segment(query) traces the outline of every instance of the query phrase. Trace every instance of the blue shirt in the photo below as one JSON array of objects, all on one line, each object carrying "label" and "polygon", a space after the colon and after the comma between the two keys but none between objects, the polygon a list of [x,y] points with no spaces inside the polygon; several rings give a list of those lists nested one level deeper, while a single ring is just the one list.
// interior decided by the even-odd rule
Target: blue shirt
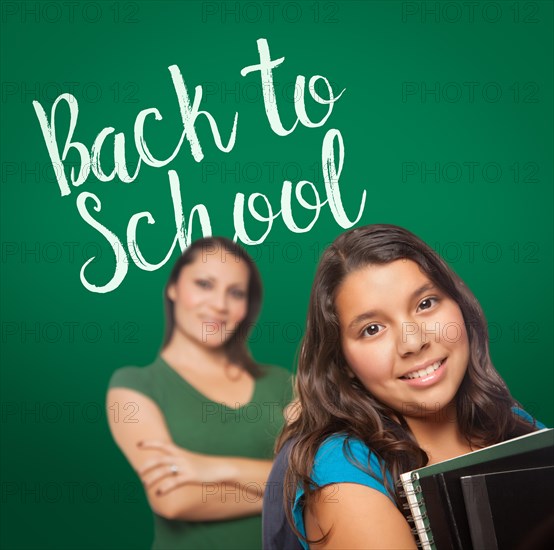
[{"label": "blue shirt", "polygon": [[[346,445],[347,434],[335,434],[323,441],[316,454],[311,478],[319,487],[340,483],[354,483],[367,486],[380,492],[389,498],[396,507],[395,499],[387,490],[385,485],[382,471],[384,464],[364,443],[357,439],[349,438]],[[306,537],[303,515],[303,502],[304,490],[300,486],[297,490],[293,508],[293,515],[296,527]],[[513,412],[539,429],[546,428],[543,424],[537,421],[525,411],[517,407],[513,407]],[[384,471],[391,487],[394,487],[394,482],[389,471],[385,467]],[[303,548],[308,549],[308,545],[300,539]],[[332,499],[332,494],[327,497]]]}]

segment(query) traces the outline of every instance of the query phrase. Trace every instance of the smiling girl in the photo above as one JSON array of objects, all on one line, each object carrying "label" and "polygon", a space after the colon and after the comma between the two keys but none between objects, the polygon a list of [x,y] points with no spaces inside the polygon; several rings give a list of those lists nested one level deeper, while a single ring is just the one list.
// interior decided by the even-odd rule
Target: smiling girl
[{"label": "smiling girl", "polygon": [[292,390],[289,373],[282,368],[258,365],[249,354],[246,339],[260,309],[262,288],[258,271],[249,256],[236,244],[226,238],[212,237],[195,241],[176,262],[165,289],[166,333],[161,352],[152,365],[143,368],[127,367],[116,371],[111,380],[107,399],[108,411],[125,410],[127,419],[119,422],[109,413],[110,427],[115,440],[143,482],[149,503],[155,514],[155,533],[154,548],[209,549],[234,548],[261,548],[261,497],[270,468],[274,441],[283,423],[282,409],[290,402]]},{"label": "smiling girl", "polygon": [[466,285],[429,246],[405,229],[389,225],[374,225],[354,229],[338,237],[322,256],[311,292],[305,336],[301,348],[296,381],[301,413],[284,431],[278,447],[291,454],[284,485],[288,517],[304,548],[415,548],[416,544],[402,511],[395,485],[401,473],[447,459],[536,430],[536,422],[518,406],[492,364],[489,354],[487,326],[481,307]]}]

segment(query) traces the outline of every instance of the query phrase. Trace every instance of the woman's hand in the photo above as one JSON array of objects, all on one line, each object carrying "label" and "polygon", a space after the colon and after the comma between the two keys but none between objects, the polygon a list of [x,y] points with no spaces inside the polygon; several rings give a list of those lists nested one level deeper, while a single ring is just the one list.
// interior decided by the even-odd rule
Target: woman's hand
[{"label": "woman's hand", "polygon": [[156,495],[163,495],[183,485],[191,483],[214,483],[221,482],[223,474],[222,461],[215,457],[195,453],[179,447],[171,443],[166,443],[156,440],[148,440],[137,443],[140,450],[159,450],[163,455],[147,460],[137,472],[147,490],[157,484]]},{"label": "woman's hand", "polygon": [[299,398],[295,398],[294,400],[287,405],[283,411],[283,414],[286,424],[289,425],[296,421],[300,415],[302,408]]},{"label": "woman's hand", "polygon": [[[149,486],[145,487],[149,503],[156,514],[169,520],[196,521],[224,520],[261,514],[262,499],[250,496],[250,489],[253,485],[264,488],[271,466],[270,460],[223,456],[208,456],[192,452],[174,445],[163,415],[154,401],[139,392],[125,388],[111,388],[108,393],[107,405],[109,413],[122,403],[134,403],[138,422],[117,422],[113,414],[109,414],[109,425],[115,440],[135,470]],[[229,494],[237,493],[237,482],[240,495],[247,494],[244,498],[224,498]],[[173,474],[174,468],[170,468],[174,463],[177,468],[177,474]],[[158,482],[153,481],[151,476],[157,476]],[[247,489],[249,493],[243,493],[241,487]],[[211,481],[209,488],[203,484]],[[140,447],[138,442],[145,442]]]}]

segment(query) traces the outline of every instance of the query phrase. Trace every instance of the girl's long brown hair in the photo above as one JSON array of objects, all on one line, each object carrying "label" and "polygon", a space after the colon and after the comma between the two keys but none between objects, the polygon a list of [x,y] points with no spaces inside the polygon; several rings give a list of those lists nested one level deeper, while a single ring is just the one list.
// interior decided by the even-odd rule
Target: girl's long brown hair
[{"label": "girl's long brown hair", "polygon": [[247,294],[247,312],[245,317],[231,336],[224,344],[224,349],[229,360],[243,368],[255,378],[262,376],[263,371],[260,365],[253,360],[247,345],[248,336],[255,323],[261,307],[262,299],[262,284],[259,272],[254,262],[244,249],[234,242],[224,237],[212,237],[197,239],[183,253],[176,262],[173,267],[164,290],[164,304],[166,321],[164,338],[162,349],[166,347],[170,340],[175,328],[174,302],[168,297],[168,288],[177,281],[182,269],[199,258],[204,262],[210,255],[217,254],[221,259],[222,263],[243,260],[249,269],[249,280]]},{"label": "girl's long brown hair", "polygon": [[341,348],[339,321],[335,306],[336,291],[347,275],[370,264],[382,265],[401,259],[414,260],[433,283],[457,303],[462,312],[468,336],[470,353],[467,370],[455,399],[457,418],[461,432],[469,440],[487,446],[534,430],[511,410],[517,404],[490,360],[487,323],[478,301],[458,275],[423,241],[405,229],[391,225],[371,225],[350,230],[339,236],[323,254],[316,272],[309,302],[305,335],[301,345],[296,380],[296,389],[302,411],[283,431],[277,444],[277,451],[292,438],[288,469],[284,484],[285,507],[288,520],[296,535],[306,540],[294,525],[291,507],[297,487],[301,483],[305,496],[304,504],[309,503],[317,488],[311,478],[315,455],[320,445],[332,434],[341,433],[346,435],[347,454],[349,437],[359,439],[381,459],[386,488],[402,510],[399,493],[395,485],[391,486],[386,474],[387,469],[396,483],[401,473],[427,465],[429,457],[418,445],[401,411],[394,411],[376,399],[356,378],[352,379]]}]

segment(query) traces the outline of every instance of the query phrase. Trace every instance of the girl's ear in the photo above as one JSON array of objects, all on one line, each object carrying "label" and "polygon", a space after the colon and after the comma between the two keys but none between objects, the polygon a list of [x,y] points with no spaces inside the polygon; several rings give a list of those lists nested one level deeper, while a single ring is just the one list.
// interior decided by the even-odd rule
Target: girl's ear
[{"label": "girl's ear", "polygon": [[352,381],[354,379],[356,379],[356,375],[355,374],[345,359],[343,359],[343,363],[344,371],[349,379]]}]

